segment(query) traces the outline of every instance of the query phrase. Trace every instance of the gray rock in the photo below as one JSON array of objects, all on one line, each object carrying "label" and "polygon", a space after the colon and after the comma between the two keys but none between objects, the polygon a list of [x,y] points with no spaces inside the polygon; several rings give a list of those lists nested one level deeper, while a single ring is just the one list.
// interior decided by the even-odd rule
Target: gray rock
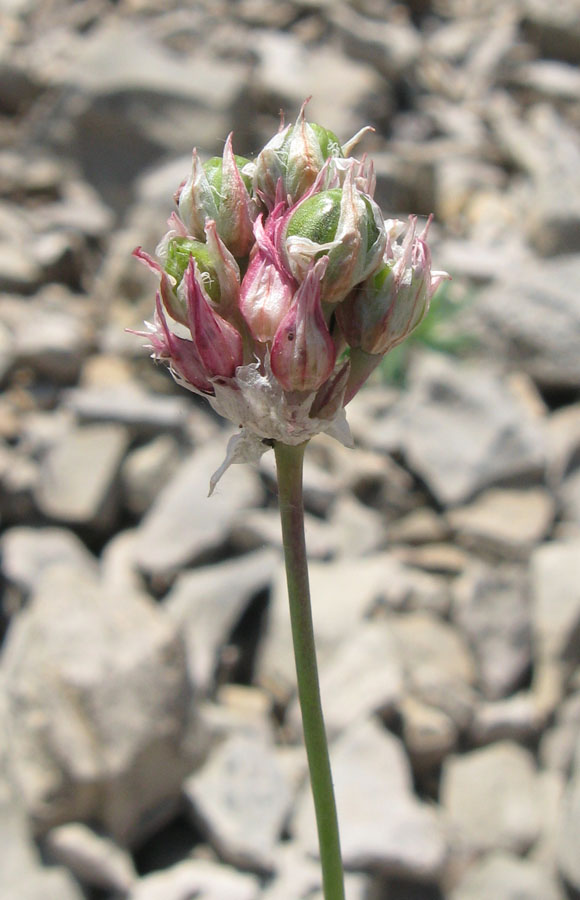
[{"label": "gray rock", "polygon": [[65,395],[64,406],[75,414],[81,422],[88,423],[112,422],[126,426],[133,438],[144,440],[163,434],[169,433],[179,437],[185,436],[190,408],[187,398],[158,395],[147,392],[134,383],[74,388]]},{"label": "gray rock", "polygon": [[410,208],[427,215],[427,209],[431,210],[435,208],[435,194],[436,190],[435,169],[432,159],[426,158],[416,146],[408,152],[398,147],[396,153],[388,151],[373,153],[373,160],[376,176],[375,198],[381,209],[391,215],[397,213],[406,213]]},{"label": "gray rock", "polygon": [[540,832],[542,811],[537,776],[531,754],[513,742],[499,742],[488,747],[472,751],[461,756],[451,756],[445,761],[442,772],[441,801],[452,835],[453,844],[468,852],[479,852],[495,849],[523,853],[533,844]]},{"label": "gray rock", "polygon": [[62,289],[46,287],[36,300],[11,298],[4,299],[1,317],[12,336],[12,365],[28,366],[39,377],[63,385],[74,383],[78,378],[84,358],[89,352],[90,336],[86,315],[79,307],[75,297]]},{"label": "gray rock", "polygon": [[535,551],[531,562],[532,620],[535,640],[540,657],[562,660],[577,660],[580,650],[580,543],[576,541],[568,543],[556,542],[543,545]]},{"label": "gray rock", "polygon": [[21,224],[16,214],[10,215],[9,211],[0,207],[0,289],[4,291],[15,291],[29,294],[42,282],[42,273],[38,262],[32,258],[26,247],[24,240],[18,240],[18,231]]},{"label": "gray rock", "polygon": [[522,490],[492,489],[483,493],[469,506],[452,510],[447,517],[456,531],[459,542],[472,550],[495,553],[509,559],[525,559],[536,545],[546,537],[555,515],[554,501],[548,492],[540,487]]},{"label": "gray rock", "polygon": [[429,354],[418,357],[410,375],[410,391],[382,423],[379,419],[368,432],[368,438],[374,447],[392,451],[400,447],[412,469],[417,472],[442,504],[456,505],[466,501],[483,488],[504,482],[536,478],[543,472],[545,461],[543,433],[538,422],[532,419],[523,406],[509,393],[501,379],[490,372],[455,362],[441,355]]},{"label": "gray rock", "polygon": [[137,875],[130,856],[126,851],[109,839],[98,834],[82,823],[75,822],[58,826],[50,830],[44,839],[43,845],[50,859],[66,867],[85,885],[126,894],[137,879]]},{"label": "gray rock", "polygon": [[458,737],[458,731],[457,727],[449,715],[440,709],[427,705],[411,695],[407,695],[402,701],[400,710],[403,727],[402,735],[406,747],[416,768],[430,768],[439,764],[445,756],[455,748]]},{"label": "gray rock", "polygon": [[580,861],[578,856],[577,837],[580,826],[580,742],[577,741],[575,771],[565,790],[560,810],[556,841],[556,850],[558,866],[566,881],[576,889],[580,889]]},{"label": "gray rock", "polygon": [[[153,38],[151,30],[135,22],[121,19],[111,22],[106,19],[83,36],[69,42],[66,66],[59,66],[60,81],[69,89],[58,115],[47,124],[47,139],[56,147],[74,151],[89,179],[117,209],[128,199],[127,186],[144,168],[168,152],[187,153],[194,146],[217,151],[219,142],[228,131],[228,118],[240,96],[245,71],[238,62],[212,59],[202,47],[191,57],[176,56]],[[104,176],[102,164],[103,155],[109,153],[112,139],[115,144],[114,160]],[[43,59],[45,68],[51,52],[58,54],[60,48],[49,45]],[[68,124],[67,143],[63,148],[63,119]],[[72,123],[74,139],[69,138]]]},{"label": "gray rock", "polygon": [[253,33],[252,46],[260,61],[254,75],[256,88],[263,94],[283,101],[285,105],[291,104],[297,110],[311,92],[311,87],[314,83],[317,88],[308,109],[308,118],[313,122],[325,121],[325,126],[345,140],[368,123],[365,116],[358,112],[385,95],[384,86],[379,76],[368,63],[350,61],[328,42],[310,48],[290,32],[277,33],[269,29]]},{"label": "gray rock", "polygon": [[502,700],[480,704],[475,708],[469,731],[471,739],[477,744],[486,744],[501,740],[511,740],[519,742],[527,742],[537,737],[546,721],[546,713],[534,690],[520,692]]},{"label": "gray rock", "polygon": [[556,410],[549,417],[547,422],[548,450],[549,459],[548,472],[551,484],[558,485],[564,476],[580,463],[580,404],[572,404]]},{"label": "gray rock", "polygon": [[63,563],[89,573],[96,573],[96,560],[73,532],[59,528],[45,528],[37,529],[24,526],[16,526],[4,532],[0,541],[0,548],[2,559],[2,572],[5,578],[14,584],[23,592],[28,592],[34,589],[46,570],[53,565]]},{"label": "gray rock", "polygon": [[225,541],[230,533],[233,520],[239,511],[260,505],[262,492],[256,473],[244,465],[233,465],[211,498],[207,497],[210,477],[219,465],[225,453],[225,438],[220,438],[193,453],[190,459],[183,462],[171,480],[160,493],[138,529],[136,557],[141,568],[148,574],[165,574],[174,572],[181,567],[203,558],[204,554],[218,549]]},{"label": "gray rock", "polygon": [[458,576],[467,569],[470,563],[470,556],[455,544],[448,542],[425,544],[421,546],[408,547],[400,546],[393,551],[400,560],[410,567],[415,567],[428,573],[441,576]]},{"label": "gray rock", "polygon": [[522,235],[516,234],[507,234],[500,245],[470,236],[469,239],[449,238],[442,241],[437,253],[438,264],[444,271],[453,272],[453,278],[465,277],[480,285],[485,285],[507,276],[512,272],[515,265],[521,267],[534,263],[534,257]]},{"label": "gray rock", "polygon": [[[387,622],[382,619],[361,624],[351,636],[337,648],[336,653],[320,668],[320,683],[326,728],[330,741],[356,721],[367,719],[372,713],[379,712],[386,715],[392,712],[402,699],[403,677],[397,646]],[[298,702],[294,701],[287,720],[296,733],[300,735],[301,717]]]},{"label": "gray rock", "polygon": [[347,495],[341,495],[335,502],[329,515],[329,524],[336,536],[336,548],[338,553],[343,556],[367,556],[378,551],[386,544],[386,530],[384,518],[380,513],[363,504],[354,497]]},{"label": "gray rock", "polygon": [[569,775],[574,757],[575,747],[580,737],[580,693],[577,692],[566,698],[557,711],[555,721],[552,727],[543,734],[539,747],[539,759],[545,768],[562,773],[566,776]]},{"label": "gray rock", "polygon": [[[314,624],[319,662],[321,666],[330,659],[343,640],[352,635],[353,631],[373,608],[384,585],[384,578],[388,577],[389,565],[387,555],[383,554],[366,558],[364,566],[355,560],[339,560],[333,563],[325,563],[314,561],[310,564],[310,581]],[[256,672],[259,683],[284,702],[295,689],[295,667],[292,649],[292,640],[288,607],[288,598],[285,572],[281,569],[275,581],[265,633],[259,649]]]},{"label": "gray rock", "polygon": [[332,20],[340,35],[346,52],[352,58],[369,63],[388,80],[399,77],[416,63],[422,48],[422,42],[419,32],[408,22],[382,22],[359,15],[346,4],[335,4],[331,9]]},{"label": "gray rock", "polygon": [[40,465],[20,448],[16,448],[0,443],[0,498],[3,520],[9,523],[18,522],[28,523],[37,516],[37,506],[35,500],[35,494],[40,481]]},{"label": "gray rock", "polygon": [[[259,738],[262,743],[273,742],[275,734],[275,723],[272,714],[272,697],[260,688],[231,683],[224,683],[217,689],[214,702],[204,701],[200,709],[200,716],[208,733],[208,740],[216,744],[231,736],[245,736],[254,739]],[[278,755],[280,759],[281,748],[277,748]],[[304,773],[303,766],[300,771],[301,777]]]},{"label": "gray rock", "polygon": [[170,479],[179,466],[182,456],[177,442],[169,435],[161,435],[128,454],[121,471],[121,483],[126,505],[130,512],[137,516],[142,515],[151,505],[160,491]]},{"label": "gray rock", "polygon": [[470,570],[454,584],[453,618],[473,648],[478,669],[478,683],[485,697],[490,700],[499,699],[510,693],[520,684],[531,664],[532,658],[531,635],[531,620],[527,582],[518,569],[478,567]]},{"label": "gray rock", "polygon": [[74,878],[65,870],[58,868],[44,868],[39,868],[25,875],[15,883],[9,883],[6,897],[17,896],[19,900],[38,900],[39,896],[46,900],[84,900],[84,895]]},{"label": "gray rock", "polygon": [[580,380],[580,316],[575,289],[580,269],[580,256],[576,254],[553,261],[544,261],[542,266],[530,265],[515,269],[510,276],[482,292],[479,296],[473,311],[485,329],[485,341],[503,358],[510,360],[511,365],[528,373],[541,384],[549,388],[575,388]]},{"label": "gray rock", "polygon": [[[242,510],[236,517],[232,525],[232,541],[236,548],[244,552],[268,546],[281,553],[283,549],[280,515],[278,509],[262,509]],[[309,558],[327,560],[336,555],[339,543],[337,535],[327,522],[305,511],[304,526]]]},{"label": "gray rock", "polygon": [[17,897],[26,900],[37,900],[38,896],[52,900],[82,900],[83,894],[70,874],[60,867],[48,869],[43,867],[37,850],[21,793],[14,780],[9,750],[9,735],[8,706],[4,681],[0,674],[0,830],[3,838],[0,844],[0,896],[8,898]]},{"label": "gray rock", "polygon": [[262,900],[285,900],[289,897],[301,899],[312,898],[312,894],[321,886],[321,875],[319,863],[310,858],[295,841],[286,841],[279,844],[276,848],[276,874],[262,895]]},{"label": "gray rock", "polygon": [[555,4],[542,0],[526,0],[523,9],[524,16],[522,24],[525,36],[533,42],[543,56],[553,59],[558,59],[576,64],[580,50],[580,27],[574,2],[562,2]]},{"label": "gray rock", "polygon": [[37,504],[42,513],[53,520],[100,529],[110,528],[115,520],[119,508],[118,479],[121,464],[127,448],[128,437],[124,427],[112,424],[75,427],[51,448],[42,462],[40,480],[36,493]]},{"label": "gray rock", "polygon": [[542,800],[542,830],[538,840],[532,849],[530,855],[530,859],[552,875],[557,876],[558,836],[558,829],[560,824],[566,786],[566,778],[560,772],[552,771],[539,771],[539,783]]},{"label": "gray rock", "polygon": [[272,746],[256,737],[234,735],[214,750],[203,767],[184,781],[184,790],[191,806],[194,817],[222,858],[235,865],[266,871],[272,870],[274,863],[272,854],[289,811],[292,799],[289,785],[285,781],[283,772],[278,763]]},{"label": "gray rock", "polygon": [[136,562],[135,551],[137,536],[135,528],[118,532],[105,546],[101,554],[101,582],[104,590],[121,595],[126,592],[131,593],[138,593],[145,589],[144,581]]},{"label": "gray rock", "polygon": [[442,517],[433,510],[427,507],[422,507],[389,524],[387,534],[389,543],[420,544],[445,541],[449,536],[449,529]]},{"label": "gray rock", "polygon": [[580,528],[580,469],[575,471],[563,481],[558,493],[561,499],[562,515],[564,521]]},{"label": "gray rock", "polygon": [[471,717],[474,700],[472,688],[476,675],[473,658],[461,635],[447,623],[427,612],[416,612],[394,617],[389,620],[399,651],[402,662],[408,689],[417,699],[446,713],[460,730],[467,725]]},{"label": "gray rock", "polygon": [[279,554],[269,550],[263,550],[217,564],[181,573],[177,578],[171,590],[165,597],[164,606],[169,616],[179,629],[184,639],[187,651],[188,666],[192,682],[202,694],[207,693],[211,687],[221,647],[227,642],[233,630],[253,597],[268,587],[279,564]]},{"label": "gray rock", "polygon": [[534,61],[519,67],[514,74],[514,81],[536,95],[537,99],[563,100],[580,101],[580,74],[575,66],[557,61],[543,59]]},{"label": "gray rock", "polygon": [[[445,842],[438,818],[434,810],[416,799],[412,792],[410,767],[401,743],[396,737],[371,721],[358,723],[334,744],[332,756],[333,777],[340,824],[343,859],[346,867],[356,869],[378,869],[389,874],[423,880],[435,879],[440,871],[445,857]],[[309,785],[300,794],[297,810],[291,825],[293,836],[314,856],[317,852],[317,839]]]},{"label": "gray rock", "polygon": [[240,873],[227,866],[200,859],[192,859],[181,862],[162,871],[149,874],[139,881],[129,895],[128,900],[183,900],[194,897],[198,900],[257,900],[261,896],[258,880],[250,875]]},{"label": "gray rock", "polygon": [[492,897],[500,897],[504,900],[564,900],[564,894],[556,879],[542,867],[528,860],[523,860],[506,853],[498,852],[490,854],[472,866],[456,888],[451,892],[449,900],[488,900]]},{"label": "gray rock", "polygon": [[379,601],[388,610],[396,611],[407,610],[431,612],[445,617],[449,610],[451,598],[448,582],[445,578],[424,572],[403,563],[393,554],[389,560],[385,553],[385,578],[380,590]]},{"label": "gray rock", "polygon": [[195,749],[189,747],[189,723],[193,713],[182,645],[172,623],[149,599],[131,592],[120,596],[101,589],[96,581],[78,570],[54,566],[46,571],[26,609],[14,620],[5,642],[2,666],[7,692],[10,754],[17,782],[28,810],[42,831],[68,820],[93,820],[122,843],[140,837],[156,822],[172,812],[178,800],[180,783]]}]

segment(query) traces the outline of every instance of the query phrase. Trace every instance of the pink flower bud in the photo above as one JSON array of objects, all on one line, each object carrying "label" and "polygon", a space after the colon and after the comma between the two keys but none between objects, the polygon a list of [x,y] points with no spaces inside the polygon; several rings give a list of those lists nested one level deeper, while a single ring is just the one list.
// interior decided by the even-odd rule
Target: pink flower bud
[{"label": "pink flower bud", "polygon": [[328,257],[322,257],[311,268],[296,293],[293,303],[281,322],[274,337],[270,359],[272,372],[286,391],[317,391],[332,374],[336,359],[336,349],[325,322],[320,301],[321,287],[320,281],[324,274],[328,265]]},{"label": "pink flower bud", "polygon": [[222,160],[217,156],[202,165],[195,149],[193,155],[192,169],[188,179],[179,192],[178,204],[180,215],[191,235],[200,240],[204,239],[206,221],[210,219],[216,222],[218,232],[229,251],[236,257],[243,257],[248,254],[253,242],[252,222],[255,215],[255,205],[251,199],[240,169],[250,162],[244,158],[235,156],[232,147],[232,133],[225,142]]},{"label": "pink flower bud", "polygon": [[290,307],[297,285],[282,263],[277,246],[280,228],[283,224],[281,213],[284,207],[284,202],[278,204],[270,214],[264,227],[261,215],[257,218],[254,228],[256,242],[247,271],[241,285],[239,302],[241,311],[254,338],[258,341],[264,343],[272,340],[281,321]]},{"label": "pink flower bud", "polygon": [[196,263],[192,257],[186,270],[183,282],[184,295],[187,308],[187,316],[188,324],[196,351],[203,366],[209,377],[232,377],[237,366],[241,365],[243,360],[242,340],[240,334],[233,326],[214,311],[208,298],[196,275]]},{"label": "pink flower bud", "polygon": [[[384,354],[406,338],[419,324],[428,310],[431,299],[441,281],[450,278],[446,272],[431,272],[431,255],[426,240],[430,219],[421,236],[416,236],[416,217],[412,216],[402,244],[393,244],[390,234],[383,266],[336,309],[337,320],[350,347],[359,348],[369,354]],[[391,223],[391,231],[395,234],[400,223]]]},{"label": "pink flower bud", "polygon": [[172,332],[167,322],[159,291],[156,296],[156,303],[154,325],[150,335],[155,358],[169,362],[171,370],[182,382],[198,391],[209,394],[213,393],[213,388],[195,345],[191,340],[179,337]]}]

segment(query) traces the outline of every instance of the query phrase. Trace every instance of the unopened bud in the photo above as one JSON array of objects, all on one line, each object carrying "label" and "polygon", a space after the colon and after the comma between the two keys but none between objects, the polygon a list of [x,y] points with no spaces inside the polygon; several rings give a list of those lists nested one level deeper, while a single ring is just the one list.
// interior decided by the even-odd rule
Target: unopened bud
[{"label": "unopened bud", "polygon": [[296,293],[293,303],[277,329],[272,345],[271,358],[272,371],[285,391],[317,391],[332,374],[336,359],[336,349],[323,316],[320,299],[321,287],[320,280],[323,276],[328,264],[328,258],[324,257],[312,266]]},{"label": "unopened bud", "polygon": [[187,310],[187,321],[198,356],[209,377],[233,377],[236,367],[242,364],[243,358],[242,338],[237,330],[214,310],[196,274],[196,264],[192,257],[187,267],[182,284]]},{"label": "unopened bud", "polygon": [[369,276],[380,265],[386,243],[386,234],[380,210],[372,198],[357,190],[354,183],[355,173],[352,165],[342,187],[313,193],[291,209],[287,215],[287,224],[282,236],[282,245],[288,267],[297,280],[302,280],[314,260],[324,253],[328,255],[329,261],[322,285],[322,300],[329,303],[341,302],[357,283]]},{"label": "unopened bud", "polygon": [[296,283],[282,263],[278,248],[278,233],[283,222],[281,214],[284,204],[281,203],[271,212],[264,228],[261,215],[256,221],[254,228],[256,239],[255,248],[241,286],[239,302],[241,311],[253,337],[258,341],[264,343],[272,340],[282,319],[288,311],[297,287]]},{"label": "unopened bud", "polygon": [[[401,245],[393,244],[389,238],[385,260],[380,269],[360,285],[358,289],[337,308],[336,314],[339,325],[349,345],[370,354],[384,354],[405,339],[420,323],[428,310],[431,299],[441,281],[449,278],[446,272],[431,272],[431,254],[425,239],[428,226],[420,236],[416,236],[416,217],[411,217],[409,227]],[[395,234],[400,223],[392,223],[391,229]]]},{"label": "unopened bud", "polygon": [[254,184],[256,190],[270,206],[274,204],[279,181],[282,181],[283,197],[288,197],[293,204],[300,199],[311,186],[328,158],[343,158],[341,146],[335,134],[319,125],[305,121],[305,104],[303,104],[295,124],[288,126],[269,141],[256,159],[254,174]]},{"label": "unopened bud", "polygon": [[254,217],[254,205],[250,197],[251,179],[240,171],[251,162],[243,157],[235,156],[232,147],[231,133],[226,142],[222,158],[214,157],[202,165],[195,150],[190,176],[179,192],[178,201],[179,213],[191,235],[200,240],[204,240],[206,220],[216,221],[218,231],[225,244],[234,256],[239,258],[247,255],[253,242],[252,221]]}]

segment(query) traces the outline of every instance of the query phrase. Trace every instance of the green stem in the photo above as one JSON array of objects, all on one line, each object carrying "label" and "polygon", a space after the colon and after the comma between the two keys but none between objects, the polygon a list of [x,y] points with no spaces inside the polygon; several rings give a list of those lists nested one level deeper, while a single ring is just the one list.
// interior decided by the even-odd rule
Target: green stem
[{"label": "green stem", "polygon": [[282,529],[299,700],[301,709],[304,736],[317,824],[325,900],[344,900],[344,883],[336,807],[320,695],[311,607],[307,559],[304,529],[304,515],[302,491],[302,476],[303,460],[306,443],[294,447],[278,443],[275,447]]}]

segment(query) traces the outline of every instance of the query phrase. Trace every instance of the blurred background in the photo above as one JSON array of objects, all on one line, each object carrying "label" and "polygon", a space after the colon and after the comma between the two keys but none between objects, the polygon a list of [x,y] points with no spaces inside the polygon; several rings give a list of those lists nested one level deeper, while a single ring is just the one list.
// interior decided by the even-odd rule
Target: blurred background
[{"label": "blurred background", "polygon": [[294,680],[271,453],[256,470],[236,465],[207,500],[208,478],[222,460],[230,427],[150,361],[140,339],[124,332],[152,315],[155,279],[129,255],[136,244],[153,253],[195,145],[204,158],[220,153],[231,129],[236,153],[252,157],[278,128],[280,109],[291,122],[309,95],[308,117],[347,139],[366,123],[374,126],[359,149],[375,158],[378,200],[386,217],[436,214],[431,233],[434,267],[452,273],[415,337],[393,353],[349,408],[355,451],[319,436],[309,448],[305,479],[307,526],[322,680],[351,900],[572,900],[580,897],[580,73],[579,0],[188,0],[0,0],[0,660],[0,900],[312,900],[321,896]]}]

